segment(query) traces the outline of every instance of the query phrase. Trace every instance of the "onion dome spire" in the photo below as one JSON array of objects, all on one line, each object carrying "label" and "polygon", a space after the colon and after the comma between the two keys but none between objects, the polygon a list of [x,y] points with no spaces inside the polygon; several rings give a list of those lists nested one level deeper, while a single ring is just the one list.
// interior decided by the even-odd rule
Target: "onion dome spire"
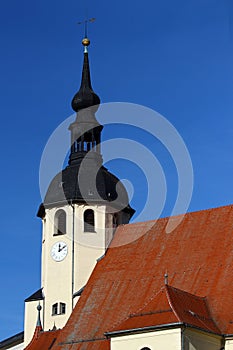
[{"label": "onion dome spire", "polygon": [[82,43],[84,47],[84,57],[82,74],[82,78],[80,88],[73,98],[72,103],[72,109],[76,112],[85,108],[87,108],[93,106],[97,106],[96,111],[98,108],[99,103],[100,105],[100,99],[98,95],[93,91],[91,84],[90,71],[89,65],[88,50],[88,46],[90,45],[90,41],[86,36],[82,41]]},{"label": "onion dome spire", "polygon": [[123,214],[120,215],[122,223],[127,223],[135,211],[130,207],[127,192],[121,181],[108,171],[103,165],[103,159],[101,153],[101,135],[103,127],[96,118],[95,114],[100,103],[100,99],[92,90],[88,57],[88,47],[90,42],[86,35],[82,42],[84,49],[84,58],[81,85],[79,90],[74,97],[72,101],[72,106],[76,113],[75,121],[70,124],[69,128],[71,135],[71,142],[68,166],[56,175],[50,184],[45,197],[44,202],[40,207],[37,215],[42,218],[45,217],[45,208],[57,207],[57,203],[91,203],[88,201],[105,205],[112,201],[113,207]]},{"label": "onion dome spire", "polygon": [[79,91],[75,95],[72,101],[72,107],[76,113],[76,120],[68,127],[71,132],[71,150],[69,160],[69,165],[82,161],[85,156],[93,159],[101,165],[103,160],[100,152],[101,136],[101,132],[103,128],[96,119],[95,115],[100,103],[100,98],[94,92],[91,85],[90,70],[88,56],[88,48],[90,41],[86,36],[82,41],[84,48],[84,60],[83,64],[81,85]]}]

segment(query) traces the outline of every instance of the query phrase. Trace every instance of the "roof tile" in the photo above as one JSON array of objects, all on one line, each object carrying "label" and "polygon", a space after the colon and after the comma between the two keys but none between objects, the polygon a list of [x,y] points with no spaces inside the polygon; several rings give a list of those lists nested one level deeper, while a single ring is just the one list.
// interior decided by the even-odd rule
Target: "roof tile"
[{"label": "roof tile", "polygon": [[[79,344],[72,346],[72,350],[77,349],[98,349],[99,344],[103,343],[107,347],[108,343],[104,341],[106,332],[116,329],[128,319],[137,318],[136,326],[143,320],[145,326],[155,321],[158,323],[179,320],[201,328],[224,334],[233,334],[232,309],[232,298],[228,288],[233,284],[232,268],[233,264],[233,205],[196,212],[186,214],[181,224],[170,233],[166,233],[166,226],[169,219],[165,218],[155,221],[120,226],[116,231],[114,239],[104,258],[98,262],[67,324],[61,332],[53,349],[70,349],[70,344]],[[176,287],[167,290],[170,307],[173,312],[166,311],[152,315],[136,316],[150,310],[152,306],[156,311],[159,307],[156,297],[164,284],[164,272],[168,273],[169,285]],[[161,298],[166,308],[166,301],[163,294]]]}]

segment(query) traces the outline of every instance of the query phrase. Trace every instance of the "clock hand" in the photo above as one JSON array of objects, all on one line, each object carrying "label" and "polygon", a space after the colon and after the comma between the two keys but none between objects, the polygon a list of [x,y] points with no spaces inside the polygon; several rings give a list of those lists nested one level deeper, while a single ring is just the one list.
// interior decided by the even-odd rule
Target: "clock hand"
[{"label": "clock hand", "polygon": [[65,245],[59,250],[62,251],[65,247],[66,249],[66,245]]}]

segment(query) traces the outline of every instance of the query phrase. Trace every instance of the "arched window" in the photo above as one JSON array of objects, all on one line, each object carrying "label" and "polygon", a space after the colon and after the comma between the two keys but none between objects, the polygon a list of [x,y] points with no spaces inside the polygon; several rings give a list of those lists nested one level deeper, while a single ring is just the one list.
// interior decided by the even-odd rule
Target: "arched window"
[{"label": "arched window", "polygon": [[85,210],[84,215],[84,232],[95,232],[95,224],[94,211],[90,209],[86,209],[88,210]]},{"label": "arched window", "polygon": [[60,209],[55,213],[54,222],[54,235],[61,235],[66,234],[66,214],[64,210]]},{"label": "arched window", "polygon": [[140,350],[151,350],[151,349],[147,347],[144,347]]}]

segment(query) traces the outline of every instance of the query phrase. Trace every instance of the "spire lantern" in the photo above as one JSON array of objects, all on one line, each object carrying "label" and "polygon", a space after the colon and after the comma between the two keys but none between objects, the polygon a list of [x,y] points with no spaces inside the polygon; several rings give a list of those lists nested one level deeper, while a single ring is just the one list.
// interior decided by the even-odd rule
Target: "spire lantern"
[{"label": "spire lantern", "polygon": [[[72,109],[77,113],[75,122],[70,125],[69,129],[71,132],[71,151],[69,159],[69,164],[82,160],[88,153],[88,157],[94,158],[98,163],[102,164],[102,157],[100,153],[101,133],[103,126],[99,124],[96,119],[95,114],[98,109],[100,102],[99,96],[93,91],[91,83],[90,71],[88,53],[88,46],[90,45],[90,41],[86,35],[82,41],[82,45],[84,46],[84,55],[82,73],[81,84],[79,90],[72,99]],[[93,151],[90,154],[89,151]]]}]

